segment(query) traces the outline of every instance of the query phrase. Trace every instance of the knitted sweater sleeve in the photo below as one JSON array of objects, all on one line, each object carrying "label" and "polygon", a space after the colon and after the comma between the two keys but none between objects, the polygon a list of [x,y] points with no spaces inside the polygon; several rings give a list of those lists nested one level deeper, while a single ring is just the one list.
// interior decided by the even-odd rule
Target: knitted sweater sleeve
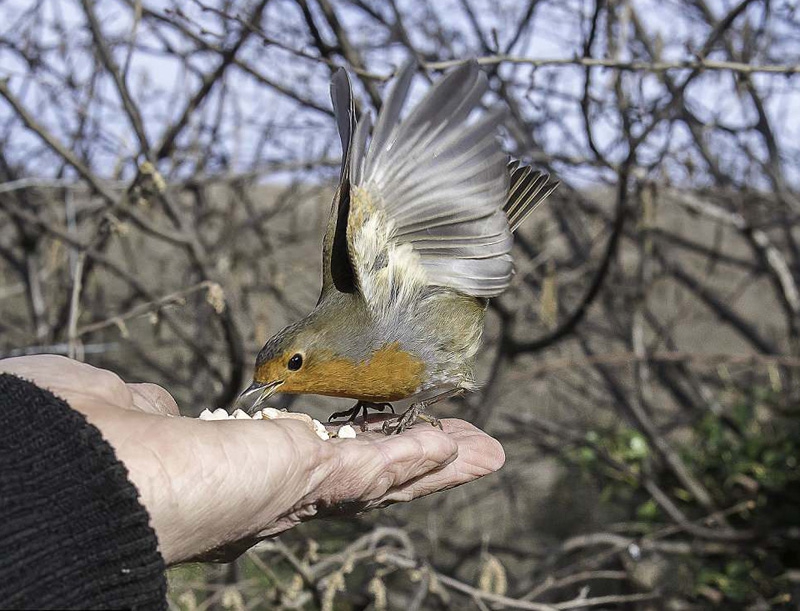
[{"label": "knitted sweater sleeve", "polygon": [[158,551],[156,535],[150,526],[148,513],[138,500],[138,492],[128,478],[126,469],[99,431],[80,414],[51,393],[12,375],[0,374],[0,608],[95,608],[166,609],[166,584],[163,559]]}]

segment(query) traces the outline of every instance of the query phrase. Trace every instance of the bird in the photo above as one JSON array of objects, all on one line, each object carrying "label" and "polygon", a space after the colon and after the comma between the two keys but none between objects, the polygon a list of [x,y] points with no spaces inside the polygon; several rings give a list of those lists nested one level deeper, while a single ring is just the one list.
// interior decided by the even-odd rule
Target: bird
[{"label": "bird", "polygon": [[502,294],[510,286],[515,269],[511,254],[514,231],[559,184],[547,175],[508,157],[502,150],[498,133],[508,110],[496,105],[472,120],[490,84],[475,60],[467,61],[439,78],[410,112],[403,113],[418,66],[412,59],[400,67],[374,122],[369,111],[358,117],[348,72],[340,68],[331,79],[331,98],[343,152],[340,175],[323,241],[323,278],[319,299],[312,312],[267,340],[256,359],[252,384],[241,397],[257,396],[250,412],[274,393],[313,394],[356,399],[354,408],[333,414],[331,419],[365,417],[369,409],[384,410],[401,399],[421,397],[385,432],[398,433],[425,417],[425,411],[433,402],[478,388],[474,371],[489,300]]}]

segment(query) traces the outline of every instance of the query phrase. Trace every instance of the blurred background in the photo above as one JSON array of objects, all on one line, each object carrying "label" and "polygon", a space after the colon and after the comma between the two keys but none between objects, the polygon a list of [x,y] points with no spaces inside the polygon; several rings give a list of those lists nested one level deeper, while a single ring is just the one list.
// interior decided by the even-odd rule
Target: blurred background
[{"label": "blurred background", "polygon": [[[800,15],[795,1],[743,0],[104,0],[0,1],[0,356],[56,352],[114,369],[127,381],[155,381],[173,392],[186,415],[229,404],[248,382],[255,355],[267,337],[314,307],[320,286],[321,239],[341,153],[328,95],[329,78],[339,65],[350,71],[361,110],[379,109],[387,80],[410,55],[421,63],[412,96],[418,100],[432,79],[463,59],[478,58],[492,83],[484,104],[509,107],[505,148],[563,183],[521,229],[515,250],[517,273],[512,289],[491,305],[477,393],[436,407],[436,414],[464,417],[503,441],[509,459],[501,472],[472,485],[352,519],[310,523],[262,544],[230,565],[194,565],[170,571],[170,605],[175,609],[531,609],[795,609],[800,591],[800,292]],[[273,404],[323,417],[351,401],[276,397]]]}]

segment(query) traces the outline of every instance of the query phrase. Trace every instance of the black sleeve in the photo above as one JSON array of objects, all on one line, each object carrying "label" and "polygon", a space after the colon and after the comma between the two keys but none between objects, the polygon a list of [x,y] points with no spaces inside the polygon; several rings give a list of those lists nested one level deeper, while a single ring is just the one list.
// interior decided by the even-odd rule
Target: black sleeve
[{"label": "black sleeve", "polygon": [[138,499],[137,489],[128,479],[126,469],[97,429],[86,421],[85,417],[49,392],[14,376],[0,373],[0,608],[97,608],[166,609],[166,589],[165,568],[147,512]]}]

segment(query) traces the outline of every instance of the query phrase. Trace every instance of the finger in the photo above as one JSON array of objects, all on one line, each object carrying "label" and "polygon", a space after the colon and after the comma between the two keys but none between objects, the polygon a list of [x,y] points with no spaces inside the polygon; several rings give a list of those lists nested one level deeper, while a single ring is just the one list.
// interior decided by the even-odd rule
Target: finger
[{"label": "finger", "polygon": [[449,433],[458,445],[458,457],[452,462],[440,469],[431,471],[424,475],[403,485],[390,489],[374,506],[382,506],[398,502],[406,502],[436,492],[462,485],[499,470],[505,462],[505,453],[500,443],[476,427],[462,420],[442,420],[443,429]]},{"label": "finger", "polygon": [[500,442],[469,422],[458,419],[443,419],[441,423],[444,431],[451,435],[459,447],[459,465],[472,468],[477,474],[484,475],[499,470],[505,463],[505,452]]},{"label": "finger", "polygon": [[168,391],[156,384],[148,383],[129,383],[127,385],[132,394],[133,400],[133,406],[137,409],[146,413],[177,416],[180,415],[179,408],[175,400]]},{"label": "finger", "polygon": [[389,436],[373,433],[362,434],[355,440],[345,440],[334,442],[339,453],[339,472],[331,480],[330,500],[335,503],[352,500],[371,501],[381,498],[390,490],[442,467],[455,460],[458,454],[458,446],[450,434],[432,427],[417,427],[397,436]]},{"label": "finger", "polygon": [[389,461],[392,466],[396,468],[399,476],[407,480],[420,476],[433,469],[439,468],[455,460],[458,454],[458,446],[450,435],[444,431],[433,427],[425,426],[413,431],[408,431],[403,435],[384,436],[376,442]]}]

